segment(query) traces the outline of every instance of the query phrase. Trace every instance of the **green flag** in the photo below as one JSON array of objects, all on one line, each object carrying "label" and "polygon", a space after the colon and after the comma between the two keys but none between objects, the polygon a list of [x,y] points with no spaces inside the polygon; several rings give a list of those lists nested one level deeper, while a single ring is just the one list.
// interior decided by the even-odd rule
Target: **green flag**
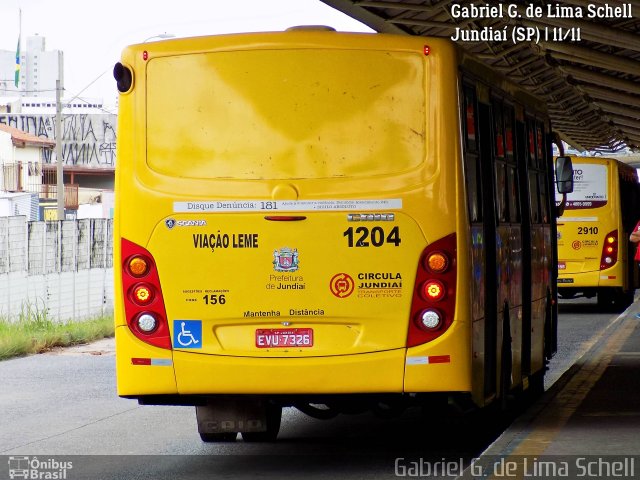
[{"label": "green flag", "polygon": [[20,67],[20,46],[21,40],[19,35],[16,52],[15,76],[15,78],[14,82],[17,89],[18,86],[19,88]]}]

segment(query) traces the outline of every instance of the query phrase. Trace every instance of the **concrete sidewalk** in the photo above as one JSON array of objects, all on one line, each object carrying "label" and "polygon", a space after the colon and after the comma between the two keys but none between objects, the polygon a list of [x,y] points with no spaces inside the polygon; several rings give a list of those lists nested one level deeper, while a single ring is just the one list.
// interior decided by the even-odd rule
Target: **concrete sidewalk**
[{"label": "concrete sidewalk", "polygon": [[590,349],[545,393],[541,399],[513,424],[486,450],[475,468],[467,469],[462,478],[640,478],[640,319],[636,317],[640,305],[634,304],[601,333]]}]

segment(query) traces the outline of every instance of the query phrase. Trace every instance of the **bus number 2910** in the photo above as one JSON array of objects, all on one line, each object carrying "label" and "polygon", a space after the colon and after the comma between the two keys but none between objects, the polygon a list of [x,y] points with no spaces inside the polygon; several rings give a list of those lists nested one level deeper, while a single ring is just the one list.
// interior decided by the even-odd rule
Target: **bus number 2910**
[{"label": "bus number 2910", "polygon": [[587,227],[580,227],[582,226],[578,227],[578,234],[589,234],[593,235],[598,234],[598,228],[597,226]]}]

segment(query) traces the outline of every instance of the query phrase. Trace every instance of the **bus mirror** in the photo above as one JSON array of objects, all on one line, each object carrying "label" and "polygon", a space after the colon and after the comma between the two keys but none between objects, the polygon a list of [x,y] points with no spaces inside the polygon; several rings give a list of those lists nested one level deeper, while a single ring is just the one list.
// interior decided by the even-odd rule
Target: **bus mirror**
[{"label": "bus mirror", "polygon": [[556,184],[558,192],[562,194],[565,194],[573,192],[573,170],[571,157],[565,156],[561,156],[556,158]]},{"label": "bus mirror", "polygon": [[131,88],[133,82],[133,78],[132,71],[126,66],[119,62],[115,64],[113,71],[113,75],[117,83],[117,87],[120,93],[124,93],[128,92]]}]

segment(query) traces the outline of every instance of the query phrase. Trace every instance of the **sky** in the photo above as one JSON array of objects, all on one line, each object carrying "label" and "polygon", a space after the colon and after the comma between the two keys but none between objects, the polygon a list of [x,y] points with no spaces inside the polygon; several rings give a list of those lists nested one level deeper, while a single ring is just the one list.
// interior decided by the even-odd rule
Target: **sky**
[{"label": "sky", "polygon": [[294,25],[329,25],[341,31],[372,31],[367,27],[317,0],[102,0],[0,0],[0,50],[15,51],[20,30],[19,10],[22,9],[22,52],[26,47],[26,38],[36,34],[45,37],[45,50],[62,50],[64,54],[64,98],[70,98],[81,93],[81,97],[102,98],[106,104],[114,104],[117,93],[112,75],[113,65],[119,60],[122,49],[129,44],[139,43],[164,33],[182,37],[229,33],[282,30]]}]

